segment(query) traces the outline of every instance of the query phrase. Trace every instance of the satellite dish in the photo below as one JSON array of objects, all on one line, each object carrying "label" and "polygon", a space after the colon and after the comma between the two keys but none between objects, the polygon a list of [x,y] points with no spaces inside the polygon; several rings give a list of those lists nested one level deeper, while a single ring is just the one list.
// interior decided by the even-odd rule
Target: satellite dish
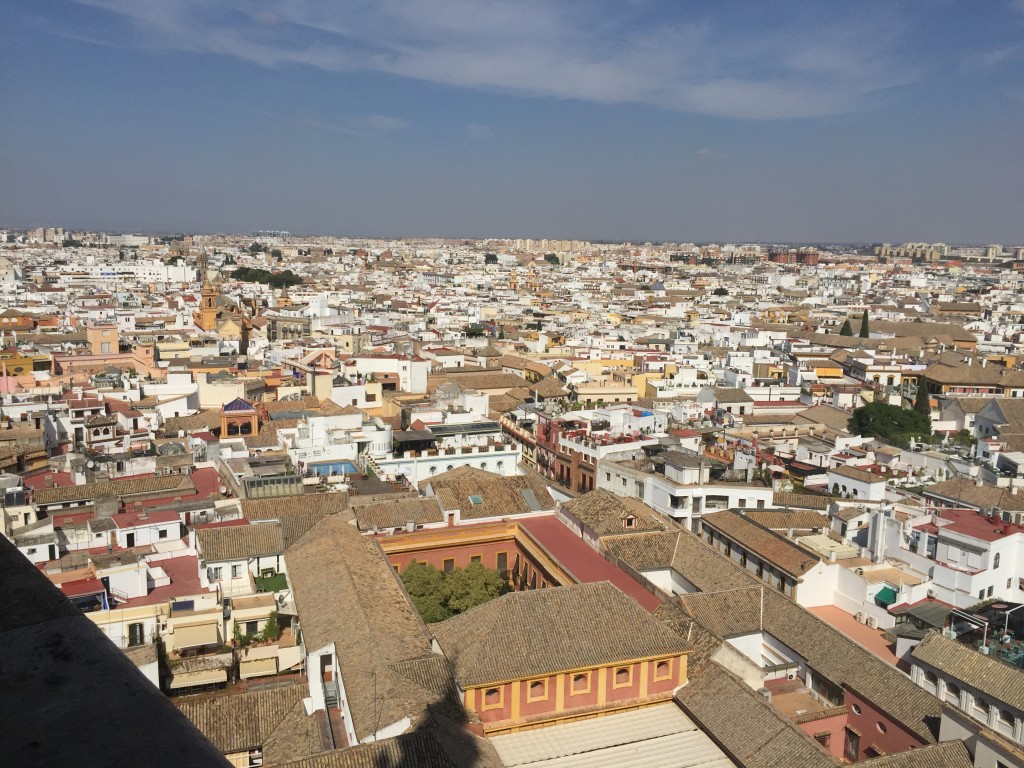
[{"label": "satellite dish", "polygon": [[96,465],[96,464],[93,460],[89,460],[87,463],[87,467],[90,469],[94,469]]},{"label": "satellite dish", "polygon": [[220,493],[225,495],[227,491],[227,487],[225,485],[221,485],[219,488]]}]

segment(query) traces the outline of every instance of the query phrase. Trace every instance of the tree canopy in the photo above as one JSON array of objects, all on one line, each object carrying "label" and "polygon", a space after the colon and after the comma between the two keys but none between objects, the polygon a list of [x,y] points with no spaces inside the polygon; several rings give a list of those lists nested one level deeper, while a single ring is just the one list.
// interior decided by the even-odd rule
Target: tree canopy
[{"label": "tree canopy", "polygon": [[234,270],[231,274],[234,279],[247,282],[255,282],[268,285],[273,288],[287,287],[300,284],[304,281],[300,276],[287,269],[280,272],[271,272],[267,270],[257,268],[241,267]]},{"label": "tree canopy", "polygon": [[853,331],[849,319],[844,321],[844,322],[840,330],[839,335],[844,336],[853,336]]},{"label": "tree canopy", "polygon": [[928,417],[916,411],[879,401],[875,401],[853,411],[848,427],[851,432],[863,436],[878,437],[901,446],[908,446],[910,438],[928,439],[931,435],[931,425]]},{"label": "tree canopy", "polygon": [[494,264],[498,264],[498,258],[497,254],[493,253],[486,253],[484,259],[485,265]]},{"label": "tree canopy", "polygon": [[869,338],[870,334],[869,327],[869,318],[868,311],[866,308],[863,312],[861,322],[859,334],[860,338]]},{"label": "tree canopy", "polygon": [[729,293],[727,288],[723,287],[719,287],[713,290],[713,295],[718,296],[725,296]]},{"label": "tree canopy", "polygon": [[464,612],[508,592],[511,588],[498,570],[485,567],[479,563],[472,563],[464,569],[454,569],[448,573],[442,573],[431,565],[412,560],[400,576],[414,605],[426,623],[434,623]]}]

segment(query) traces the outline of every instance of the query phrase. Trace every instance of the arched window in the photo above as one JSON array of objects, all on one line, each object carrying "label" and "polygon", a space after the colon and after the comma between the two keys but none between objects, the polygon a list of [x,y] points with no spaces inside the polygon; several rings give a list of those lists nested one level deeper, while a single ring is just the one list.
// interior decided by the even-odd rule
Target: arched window
[{"label": "arched window", "polygon": [[501,689],[497,688],[486,689],[484,700],[485,707],[491,707],[489,708],[500,707],[502,704],[502,694]]},{"label": "arched window", "polygon": [[576,673],[572,679],[572,687],[571,689],[574,694],[585,693],[589,692],[590,686],[590,677],[589,673]]},{"label": "arched window", "polygon": [[547,680],[534,680],[529,685],[527,699],[528,702],[547,700]]},{"label": "arched window", "polygon": [[632,679],[632,670],[628,667],[621,667],[616,669],[614,675],[614,687],[623,687],[631,685]]},{"label": "arched window", "polygon": [[993,561],[993,569],[998,569],[1000,564],[1000,553],[996,553],[994,556]]},{"label": "arched window", "polygon": [[934,686],[937,682],[937,677],[935,673],[929,670],[924,670],[924,678],[927,683]]}]

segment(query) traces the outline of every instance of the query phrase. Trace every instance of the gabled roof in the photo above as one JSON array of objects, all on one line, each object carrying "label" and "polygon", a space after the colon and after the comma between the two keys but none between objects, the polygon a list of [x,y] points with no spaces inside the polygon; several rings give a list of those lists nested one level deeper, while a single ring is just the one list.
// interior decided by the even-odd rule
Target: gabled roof
[{"label": "gabled roof", "polygon": [[913,659],[928,665],[936,670],[1020,711],[1024,711],[1024,672],[980,653],[971,647],[932,631],[912,651]]},{"label": "gabled roof", "polygon": [[477,468],[464,465],[421,482],[420,487],[425,488],[429,485],[444,510],[460,510],[461,519],[500,517],[554,509],[555,503],[546,484],[540,477],[532,474],[511,476],[503,476]]},{"label": "gabled roof", "polygon": [[364,537],[339,515],[330,515],[321,520],[285,551],[289,577],[301,622],[305,647],[313,652],[333,645],[352,717],[352,726],[359,740],[372,735],[380,728],[409,717],[414,728],[426,721],[428,708],[445,699],[445,695],[427,691],[423,685],[408,685],[409,666],[395,667],[403,662],[435,663],[428,631],[409,602],[399,580],[376,541]]},{"label": "gabled roof", "polygon": [[[305,713],[302,701],[308,690],[305,685],[292,684],[272,689],[203,699],[192,698],[175,700],[176,705],[221,752],[226,754],[264,747],[275,739],[276,732],[283,727],[293,732],[288,735],[295,752],[289,756],[294,758],[317,753],[322,749],[318,721]],[[300,718],[290,718],[294,710],[298,710]]]},{"label": "gabled roof", "polygon": [[195,531],[198,548],[202,562],[206,563],[248,559],[263,556],[283,554],[284,546],[281,524],[277,521],[247,525],[216,528],[203,528]]},{"label": "gabled roof", "polygon": [[661,531],[669,528],[644,503],[632,498],[619,496],[607,490],[597,489],[576,498],[562,505],[562,511],[570,513],[586,527],[599,536],[622,533],[626,526],[627,519],[632,518],[632,525],[628,526],[629,531]]},{"label": "gabled roof", "polygon": [[[717,626],[720,632],[756,632],[761,628],[805,658],[812,668],[835,684],[849,686],[928,743],[933,742],[937,735],[932,726],[937,722],[941,703],[902,674],[862,647],[703,542],[693,533],[683,530],[673,533],[640,534],[614,537],[604,540],[610,552],[638,570],[647,571],[670,568],[705,593],[679,597],[687,609],[702,612],[698,620]],[[763,614],[761,610],[761,594],[765,600]]]},{"label": "gabled roof", "polygon": [[432,626],[433,633],[444,653],[454,664],[456,678],[463,687],[530,678],[560,671],[598,667],[635,659],[686,653],[690,647],[683,639],[648,613],[635,601],[607,581],[587,584],[511,593]]},{"label": "gabled roof", "polygon": [[743,768],[775,768],[779,766],[799,766],[803,768],[835,768],[839,763],[788,719],[782,716],[752,688],[714,662],[704,665],[674,697],[677,702]]},{"label": "gabled roof", "polygon": [[755,523],[752,519],[729,510],[724,510],[703,515],[702,520],[704,525],[712,527],[760,558],[798,579],[820,562],[820,556],[807,551],[785,538]]}]

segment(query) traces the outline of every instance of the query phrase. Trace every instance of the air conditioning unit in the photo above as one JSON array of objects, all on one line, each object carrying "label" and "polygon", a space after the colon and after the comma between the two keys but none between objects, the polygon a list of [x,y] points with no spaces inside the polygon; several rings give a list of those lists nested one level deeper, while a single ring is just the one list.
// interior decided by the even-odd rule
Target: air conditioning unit
[{"label": "air conditioning unit", "polygon": [[865,620],[865,615],[863,612],[860,612],[856,613],[855,618],[857,622],[863,624]]},{"label": "air conditioning unit", "polygon": [[867,616],[865,622],[868,627],[873,629],[877,628],[877,619],[872,616]]},{"label": "air conditioning unit", "polygon": [[863,567],[859,567],[855,569],[855,573],[858,575],[863,576],[865,571]]},{"label": "air conditioning unit", "polygon": [[770,690],[766,688],[763,688],[758,691],[766,702],[771,702],[772,698],[772,694]]},{"label": "air conditioning unit", "polygon": [[787,677],[788,680],[795,680],[797,676],[796,673],[789,673]]},{"label": "air conditioning unit", "polygon": [[936,597],[937,593],[936,590],[932,589],[928,589],[927,592],[927,596],[930,597]]}]

